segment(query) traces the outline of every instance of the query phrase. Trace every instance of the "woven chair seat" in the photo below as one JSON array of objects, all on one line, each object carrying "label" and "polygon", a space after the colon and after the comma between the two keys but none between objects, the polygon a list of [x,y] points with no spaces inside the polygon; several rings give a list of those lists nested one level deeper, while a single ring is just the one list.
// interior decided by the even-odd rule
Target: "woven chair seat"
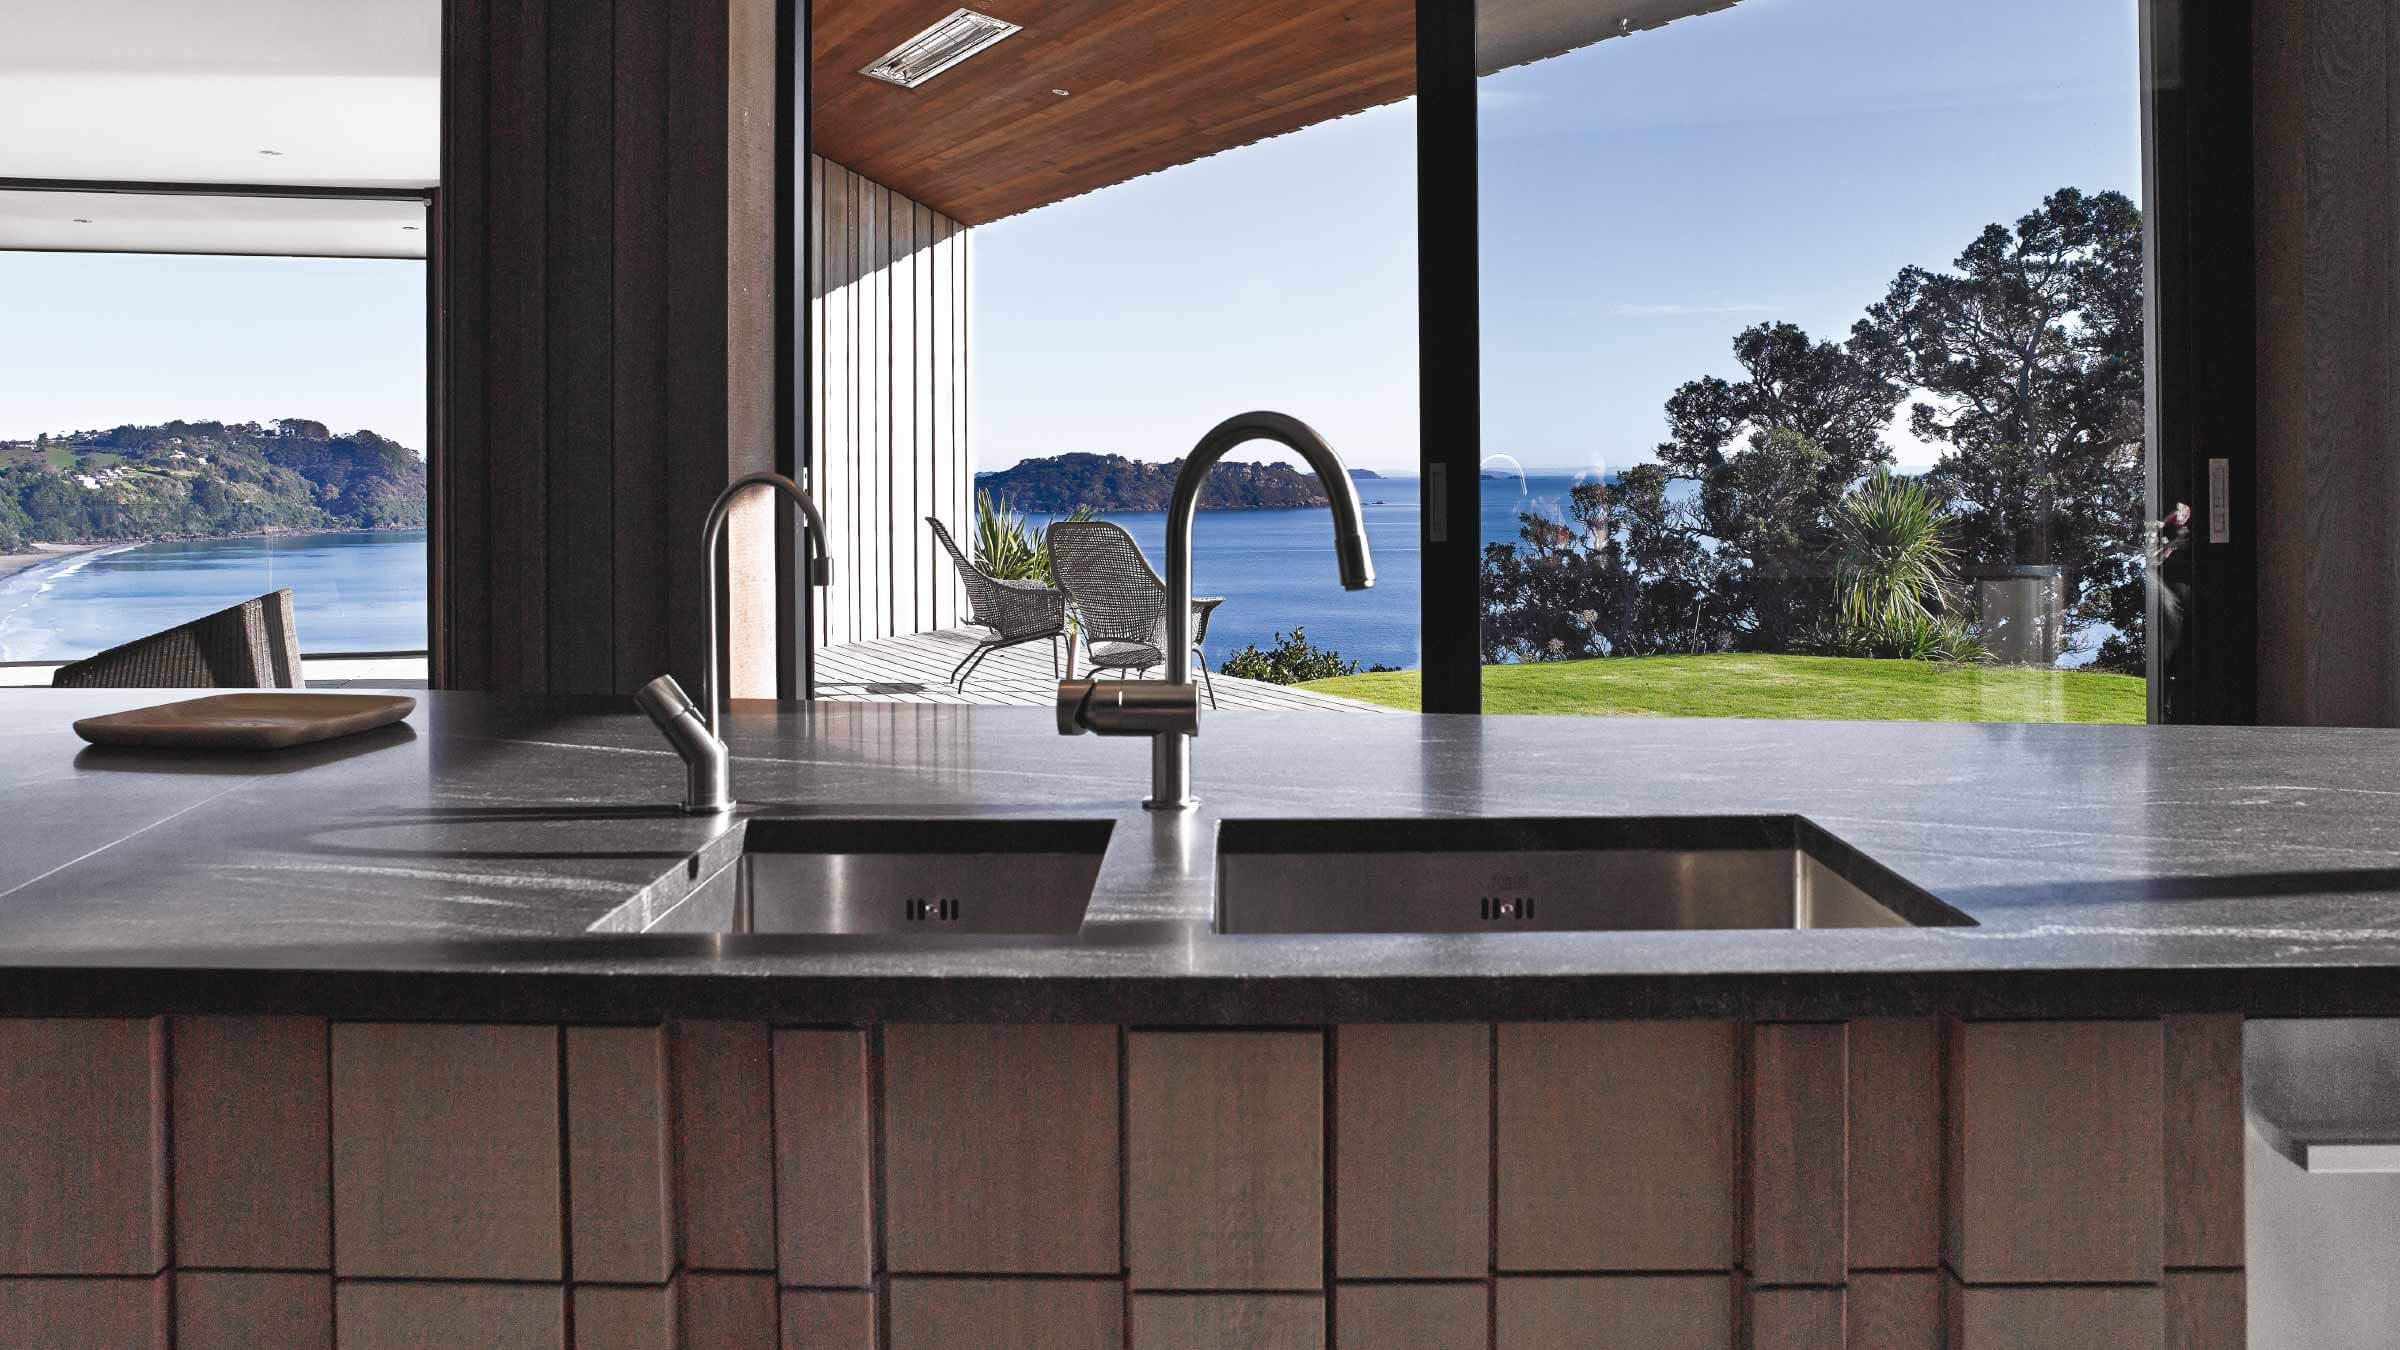
[{"label": "woven chair seat", "polygon": [[303,686],[302,665],[293,614],[293,591],[278,590],[184,624],[125,643],[55,670],[53,688],[298,688]]},{"label": "woven chair seat", "polygon": [[993,579],[965,557],[940,519],[928,516],[925,521],[954,564],[969,598],[968,626],[986,629],[993,635],[978,641],[952,671],[952,683],[963,692],[967,678],[990,652],[1034,641],[1053,640],[1054,670],[1058,661],[1057,641],[1064,638],[1066,600],[1063,591],[1032,579]]}]

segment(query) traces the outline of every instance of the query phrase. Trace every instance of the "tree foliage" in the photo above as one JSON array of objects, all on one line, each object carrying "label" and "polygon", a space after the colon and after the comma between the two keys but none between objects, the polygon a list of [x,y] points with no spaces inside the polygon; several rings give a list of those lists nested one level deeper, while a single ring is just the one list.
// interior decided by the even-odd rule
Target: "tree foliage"
[{"label": "tree foliage", "polygon": [[1580,486],[1559,518],[1524,517],[1520,543],[1487,546],[1483,563],[1486,661],[1665,652],[1824,650],[1875,630],[1842,609],[1866,563],[1856,552],[1858,512],[1901,510],[1887,439],[1905,403],[1907,431],[1937,450],[1936,464],[1907,493],[1906,513],[1951,519],[1939,541],[1948,571],[1939,602],[1884,614],[1877,647],[1974,654],[1955,574],[1978,565],[2055,564],[2067,578],[2069,639],[2103,623],[2117,631],[2100,653],[2105,665],[2140,669],[2143,637],[2143,279],[2140,211],[2126,196],[2065,188],[2013,226],[1987,226],[1946,270],[1905,267],[1841,342],[1816,339],[1793,323],[1761,323],[1736,334],[1731,349],[1740,377],[1707,376],[1682,384],[1665,402],[1668,433],[1652,464],[1625,471],[1612,487]]}]

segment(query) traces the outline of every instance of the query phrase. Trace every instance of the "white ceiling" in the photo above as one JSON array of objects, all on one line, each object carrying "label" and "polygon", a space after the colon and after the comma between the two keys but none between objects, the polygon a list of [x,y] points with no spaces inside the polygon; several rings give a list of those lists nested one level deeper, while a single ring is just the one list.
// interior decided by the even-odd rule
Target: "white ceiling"
[{"label": "white ceiling", "polygon": [[311,199],[0,190],[0,250],[37,251],[179,253],[388,258],[423,258],[427,211],[423,200]]},{"label": "white ceiling", "polygon": [[431,186],[438,176],[440,0],[0,0],[0,177],[404,187]]}]

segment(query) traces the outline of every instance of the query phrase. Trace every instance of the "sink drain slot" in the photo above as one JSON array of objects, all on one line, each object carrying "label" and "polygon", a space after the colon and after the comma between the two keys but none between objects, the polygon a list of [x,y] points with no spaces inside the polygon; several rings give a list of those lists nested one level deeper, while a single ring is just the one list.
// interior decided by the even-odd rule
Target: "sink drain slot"
[{"label": "sink drain slot", "polygon": [[1530,921],[1534,916],[1535,902],[1532,896],[1506,897],[1485,896],[1480,899],[1481,918],[1487,922],[1519,922]]},{"label": "sink drain slot", "polygon": [[906,904],[906,918],[912,922],[931,922],[954,923],[960,919],[961,903],[955,898],[928,899],[924,898],[910,898]]}]

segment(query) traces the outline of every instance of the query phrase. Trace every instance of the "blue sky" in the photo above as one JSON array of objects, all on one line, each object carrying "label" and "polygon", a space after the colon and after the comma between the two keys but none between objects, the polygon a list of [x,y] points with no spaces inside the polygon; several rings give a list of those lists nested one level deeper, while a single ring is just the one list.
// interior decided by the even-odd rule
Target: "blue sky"
[{"label": "blue sky", "polygon": [[322,420],[338,432],[369,428],[420,450],[425,446],[425,275],[423,262],[0,252],[0,439],[26,439],[38,433],[182,419],[236,421],[292,416]]},{"label": "blue sky", "polygon": [[[1751,323],[1790,319],[1822,337],[1840,337],[1904,264],[1947,264],[1985,223],[2012,222],[2061,185],[2139,193],[2136,15],[2129,0],[1749,0],[1739,6],[1487,78],[1480,90],[1485,447],[1537,465],[1609,466],[1646,458],[1663,433],[1662,403],[1679,383],[1709,372],[1731,376],[1730,337]],[[1356,466],[1413,467],[1416,451],[1413,104],[1348,118],[1037,211],[976,232],[974,444],[984,468],[1071,449],[1172,459],[1220,416],[1254,404],[1284,409],[1315,423]],[[1903,434],[1895,438],[1904,463],[1932,458]]]},{"label": "blue sky", "polygon": [[[1488,78],[1481,87],[1485,447],[1536,465],[1610,466],[1645,458],[1662,433],[1661,404],[1678,383],[1705,373],[1734,374],[1728,340],[1743,325],[1782,318],[1839,337],[1903,264],[1945,264],[1986,222],[2012,221],[2060,185],[2138,191],[2140,161],[2133,0],[1748,0],[1736,7]],[[1412,103],[1343,119],[997,223],[975,233],[974,438],[984,468],[1074,449],[1173,459],[1221,416],[1251,406],[1280,407],[1317,424],[1353,464],[1391,470],[1415,465],[1417,391]],[[0,437],[181,416],[236,420],[297,414],[423,446],[422,263],[0,254]],[[1926,462],[1930,452],[1897,436],[1904,462]]]}]

